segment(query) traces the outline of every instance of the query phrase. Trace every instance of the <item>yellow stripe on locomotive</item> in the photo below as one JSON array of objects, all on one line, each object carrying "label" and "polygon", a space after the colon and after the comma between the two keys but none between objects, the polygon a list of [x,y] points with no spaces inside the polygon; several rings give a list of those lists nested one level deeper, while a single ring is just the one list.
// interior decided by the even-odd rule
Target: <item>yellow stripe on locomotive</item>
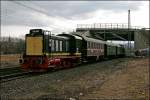
[{"label": "yellow stripe on locomotive", "polygon": [[[48,55],[55,56],[70,56],[71,54],[72,53],[63,52],[61,53],[43,53],[46,54],[48,57]],[[81,56],[81,53],[74,53],[71,55],[77,56]]]}]

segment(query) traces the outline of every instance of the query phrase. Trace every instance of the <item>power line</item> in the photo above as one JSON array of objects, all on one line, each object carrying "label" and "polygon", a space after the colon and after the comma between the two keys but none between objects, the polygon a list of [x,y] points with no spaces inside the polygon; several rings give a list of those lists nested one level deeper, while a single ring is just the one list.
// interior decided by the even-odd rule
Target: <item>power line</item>
[{"label": "power line", "polygon": [[[47,13],[38,9],[36,9],[32,7],[26,5],[16,1],[11,1],[14,3],[24,7],[30,9],[34,11],[45,15],[49,17],[50,17]],[[55,25],[52,25],[52,28],[54,26],[55,27],[59,27]]]},{"label": "power line", "polygon": [[[33,11],[40,13],[49,17],[52,17],[48,15],[47,12],[37,9],[22,3],[14,0],[10,1],[13,3],[21,6],[32,10]],[[52,25],[52,24],[49,26],[55,29],[59,28],[58,27],[57,25]],[[61,26],[59,29],[63,29]],[[40,7],[38,6],[34,4],[35,6]]]},{"label": "power line", "polygon": [[11,1],[14,3],[22,6],[26,8],[28,8],[39,13],[43,14],[47,16],[49,16],[47,13],[38,9],[36,9],[32,7],[26,5],[16,1]]}]

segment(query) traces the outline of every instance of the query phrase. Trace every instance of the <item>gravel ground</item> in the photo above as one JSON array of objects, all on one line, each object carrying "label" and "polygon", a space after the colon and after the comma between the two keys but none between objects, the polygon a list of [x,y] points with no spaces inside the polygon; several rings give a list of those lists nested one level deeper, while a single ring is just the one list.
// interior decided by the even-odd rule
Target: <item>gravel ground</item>
[{"label": "gravel ground", "polygon": [[[11,81],[3,83],[1,83],[1,100],[5,100],[9,99],[18,100],[22,99],[26,100],[30,99],[37,100],[51,100],[56,99],[54,100],[67,99],[73,100],[76,99],[85,99],[85,100],[89,99],[98,98],[100,99],[100,97],[105,98],[103,99],[118,98],[124,96],[123,98],[125,98],[130,99],[135,97],[137,98],[141,98],[148,97],[147,92],[148,91],[144,92],[144,97],[142,93],[136,97],[136,93],[133,93],[134,89],[130,91],[126,91],[126,88],[132,88],[132,84],[134,86],[138,81],[142,80],[143,83],[139,84],[137,84],[137,91],[139,86],[142,91],[142,89],[144,90],[149,86],[147,73],[148,73],[147,69],[144,69],[149,65],[145,65],[148,63],[144,63],[143,62],[149,61],[146,59],[141,59],[125,58],[121,58],[119,59],[115,59],[110,61],[106,61],[79,67],[63,70],[58,71],[31,77],[24,78]],[[138,71],[139,76],[140,75],[144,75],[145,76],[130,77],[130,75],[135,75],[131,73],[135,73]],[[136,63],[140,66],[142,66],[147,66],[142,68],[138,67],[136,71],[136,66],[137,65],[133,65],[132,66],[133,62],[136,64]],[[119,94],[121,95],[115,95],[119,93],[119,89],[123,91]],[[131,65],[131,69],[133,70],[130,71],[130,63]],[[125,89],[125,93],[121,93],[124,92],[123,89]],[[142,71],[147,74],[142,74],[140,73],[144,73]],[[140,65],[140,62],[144,64]],[[118,88],[118,91],[114,90]],[[123,77],[128,77],[130,78],[125,78]],[[145,83],[145,79],[146,81],[148,83]],[[121,86],[125,86],[126,87],[121,87]],[[135,80],[131,80],[135,78]],[[125,84],[129,84],[129,86],[127,85]],[[116,87],[120,86],[120,88]],[[129,96],[126,94],[130,94]],[[114,84],[114,89],[113,87]]]},{"label": "gravel ground", "polygon": [[149,80],[149,59],[148,59],[142,58],[144,59],[134,59],[128,62],[127,66],[121,70],[119,70],[115,71],[111,76],[110,75],[108,81],[105,82],[101,87],[97,87],[97,89],[96,90],[81,98],[82,100],[93,99],[93,98],[98,99],[116,99],[123,100],[121,99],[127,100],[125,99],[132,100],[149,100]]}]

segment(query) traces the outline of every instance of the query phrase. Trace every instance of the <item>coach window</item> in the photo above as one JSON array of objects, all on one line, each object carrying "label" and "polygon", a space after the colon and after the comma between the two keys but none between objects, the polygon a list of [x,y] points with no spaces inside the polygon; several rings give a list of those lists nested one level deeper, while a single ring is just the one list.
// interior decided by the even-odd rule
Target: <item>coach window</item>
[{"label": "coach window", "polygon": [[96,43],[96,47],[98,50],[98,43]]},{"label": "coach window", "polygon": [[92,48],[92,44],[93,43],[89,42],[89,47]]},{"label": "coach window", "polygon": [[100,45],[102,44],[99,44],[99,49],[101,49]]},{"label": "coach window", "polygon": [[55,41],[56,45],[56,51],[58,51],[58,40]]},{"label": "coach window", "polygon": [[92,48],[92,44],[93,43],[89,42],[90,48]]},{"label": "coach window", "polygon": [[98,49],[98,43],[96,43],[96,49]]},{"label": "coach window", "polygon": [[60,51],[62,51],[62,41],[59,41],[60,43],[59,42],[60,46]]},{"label": "coach window", "polygon": [[94,43],[92,43],[92,48],[94,48]]},{"label": "coach window", "polygon": [[94,48],[94,43],[92,43],[92,48]]},{"label": "coach window", "polygon": [[93,48],[95,48],[95,43],[93,43]]},{"label": "coach window", "polygon": [[90,42],[88,42],[88,48],[90,48]]},{"label": "coach window", "polygon": [[88,41],[87,43],[87,49],[89,46]]},{"label": "coach window", "polygon": [[100,49],[102,49],[102,44],[100,44]]},{"label": "coach window", "polygon": [[95,43],[91,42],[91,47],[94,48],[94,44]]},{"label": "coach window", "polygon": [[97,46],[95,48],[97,49],[98,48],[98,44],[96,43],[95,45]]},{"label": "coach window", "polygon": [[91,48],[91,42],[89,42],[89,48]]}]

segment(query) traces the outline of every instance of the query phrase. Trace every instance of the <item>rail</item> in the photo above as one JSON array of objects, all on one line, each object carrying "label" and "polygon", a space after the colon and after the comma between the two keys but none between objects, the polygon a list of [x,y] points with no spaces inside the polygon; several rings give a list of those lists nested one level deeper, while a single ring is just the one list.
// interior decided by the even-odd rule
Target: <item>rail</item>
[{"label": "rail", "polygon": [[0,76],[1,80],[0,82],[5,82],[17,79],[23,77],[25,75],[29,74],[31,72],[19,72],[21,73],[16,73],[2,76]]}]

